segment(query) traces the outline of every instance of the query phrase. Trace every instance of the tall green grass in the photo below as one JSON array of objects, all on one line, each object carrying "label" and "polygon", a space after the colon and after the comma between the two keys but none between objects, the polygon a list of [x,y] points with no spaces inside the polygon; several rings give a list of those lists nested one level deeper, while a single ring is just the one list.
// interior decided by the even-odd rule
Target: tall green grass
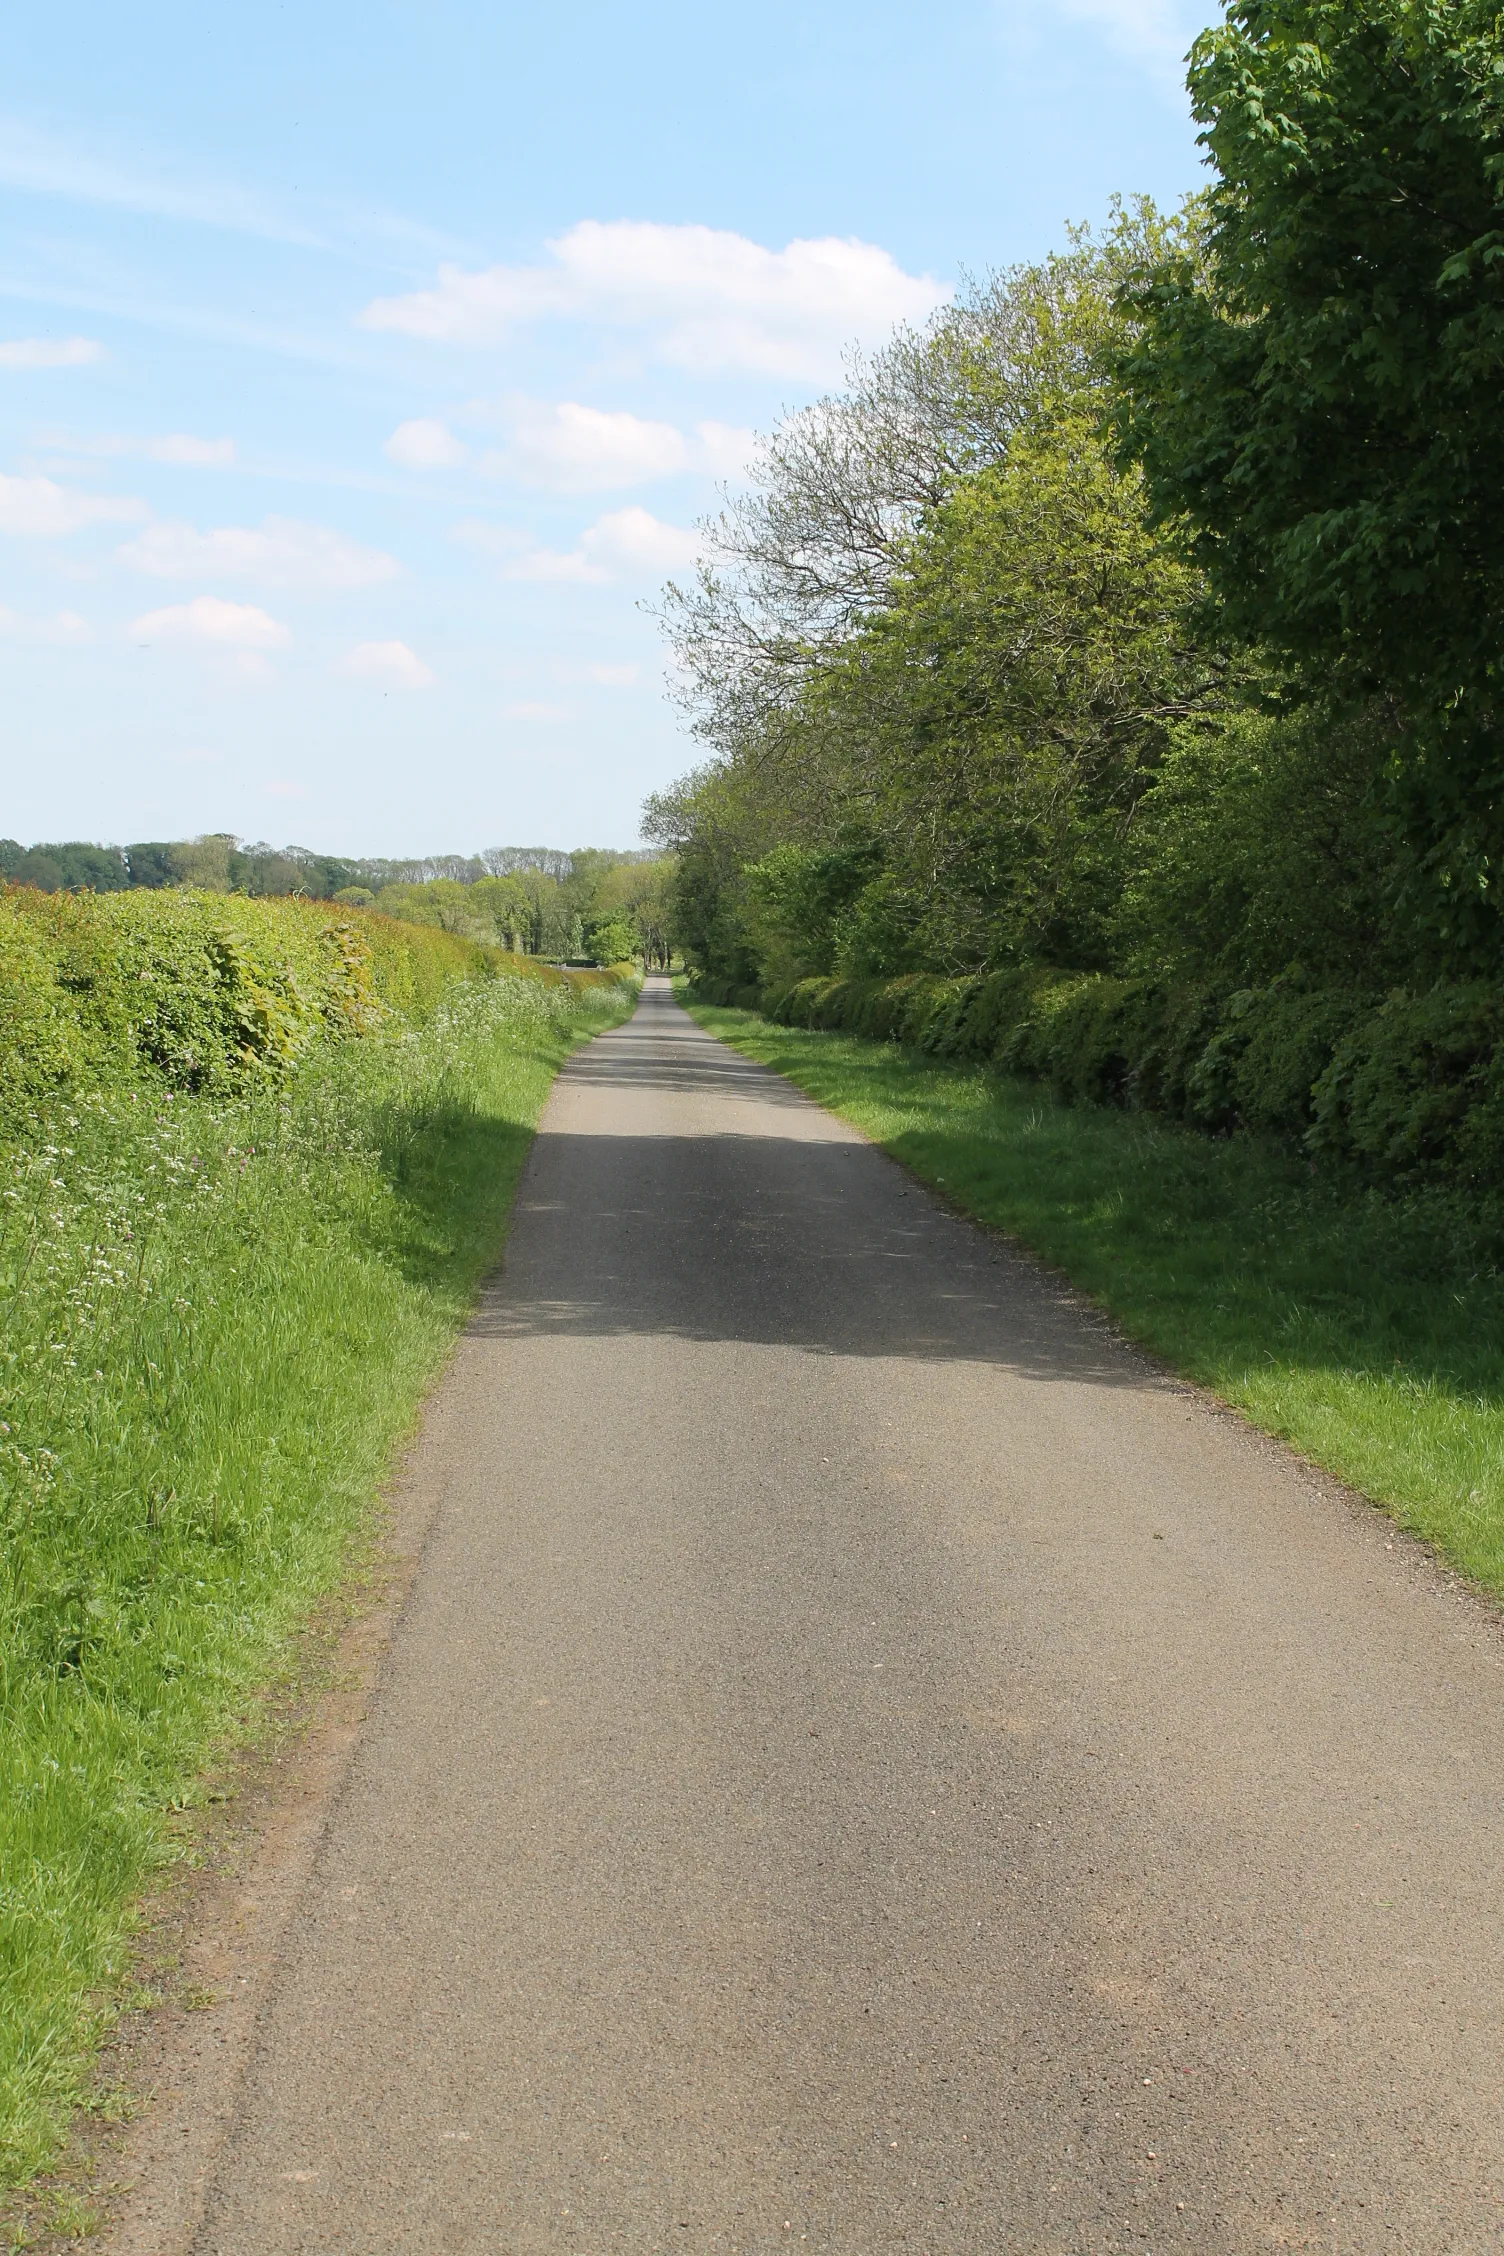
[{"label": "tall green grass", "polygon": [[1056,1102],[1040,1086],[855,1037],[777,1026],[749,1012],[699,1006],[686,995],[697,1021],[744,1053],[770,1065],[852,1123],[961,1209],[1024,1242],[1097,1300],[1133,1338],[1377,1501],[1479,1583],[1504,1593],[1504,1290],[1494,1233],[1440,1187],[1405,1198],[1311,1172],[1308,1164],[1250,1136],[1216,1140],[1151,1116]]},{"label": "tall green grass", "polygon": [[91,2036],[124,1960],[133,1898],[166,1847],[166,1821],[316,1599],[338,1576],[351,1539],[502,1238],[536,1116],[559,1063],[579,1037],[626,1014],[631,989],[489,975],[451,983],[421,1023],[388,1016],[380,1033],[312,1046],[292,1073],[247,1072],[237,1093],[189,1096],[151,1073],[59,1094],[0,1158],[0,2178],[21,2179],[52,2154],[82,2087]]}]

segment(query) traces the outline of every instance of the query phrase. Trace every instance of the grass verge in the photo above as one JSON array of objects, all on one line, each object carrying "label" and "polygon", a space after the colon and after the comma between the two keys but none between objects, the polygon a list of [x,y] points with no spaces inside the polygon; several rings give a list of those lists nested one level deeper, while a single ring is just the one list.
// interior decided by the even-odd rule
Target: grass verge
[{"label": "grass verge", "polygon": [[1063,1106],[1038,1086],[854,1037],[786,1028],[748,1012],[701,1006],[684,997],[698,1023],[737,1049],[775,1069],[860,1130],[959,1208],[1023,1242],[1092,1296],[1132,1338],[1379,1503],[1481,1585],[1504,1593],[1504,1279],[1460,1206],[1437,1191],[1401,1201],[1312,1178],[1307,1166],[1248,1137],[1217,1141],[1142,1114]]},{"label": "grass verge", "polygon": [[289,1077],[260,1076],[233,1098],[177,1097],[151,1080],[60,1099],[43,1126],[4,1157],[0,1237],[0,2182],[21,2182],[55,2154],[124,1967],[132,1904],[152,1866],[171,1853],[169,1814],[192,1799],[207,1757],[248,1723],[254,1694],[319,1596],[334,1583],[390,1460],[500,1247],[535,1120],[560,1062],[581,1037],[625,1016],[631,993],[505,977],[458,982],[423,1024],[312,1050]]}]

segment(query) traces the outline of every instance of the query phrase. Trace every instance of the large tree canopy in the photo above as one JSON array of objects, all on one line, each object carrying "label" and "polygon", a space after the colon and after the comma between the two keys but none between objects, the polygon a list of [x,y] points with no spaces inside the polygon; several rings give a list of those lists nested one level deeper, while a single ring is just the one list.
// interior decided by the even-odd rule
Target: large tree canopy
[{"label": "large tree canopy", "polygon": [[1137,319],[1122,359],[1124,432],[1161,518],[1185,517],[1234,635],[1272,642],[1359,688],[1392,691],[1415,716],[1452,712],[1465,738],[1494,734],[1504,587],[1504,419],[1498,412],[1504,341],[1504,45],[1498,9],[1472,0],[1233,0],[1225,20],[1196,43],[1188,83],[1215,170],[1200,243],[1147,263],[1128,295]]},{"label": "large tree canopy", "polygon": [[1198,584],[1177,543],[1148,527],[1140,474],[1117,464],[1105,431],[1119,279],[1174,233],[1145,207],[1124,215],[1105,243],[1079,235],[1068,254],[993,278],[930,326],[856,369],[852,390],[791,418],[763,444],[752,488],[706,528],[706,565],[692,589],[670,591],[666,611],[699,729],[719,761],[650,811],[650,832],[680,846],[680,931],[702,961],[892,970],[936,962],[952,970],[1041,953],[1066,962],[1105,963],[1135,815],[1176,725],[1220,702],[1227,666],[1185,632]]}]

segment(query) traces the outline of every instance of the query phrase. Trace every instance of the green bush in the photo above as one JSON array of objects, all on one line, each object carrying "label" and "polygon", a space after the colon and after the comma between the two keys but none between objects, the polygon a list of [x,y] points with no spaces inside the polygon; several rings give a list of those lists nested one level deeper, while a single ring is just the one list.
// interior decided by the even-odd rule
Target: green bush
[{"label": "green bush", "polygon": [[284,898],[254,899],[168,890],[69,895],[11,887],[0,893],[0,1105],[23,1110],[68,1087],[119,1083],[145,1071],[188,1093],[229,1093],[254,1069],[285,1069],[315,1040],[363,1035],[392,1013],[411,1019],[426,1016],[454,980],[512,967],[512,959],[433,928],[413,927],[346,907]]},{"label": "green bush", "polygon": [[1048,1083],[1067,1102],[1104,1104],[1168,1114],[1220,1134],[1244,1128],[1304,1146],[1320,1158],[1388,1176],[1448,1168],[1481,1189],[1504,1180],[1504,995],[1484,985],[1440,987],[1421,997],[1399,992],[1382,1002],[1359,989],[1309,988],[1297,969],[1263,987],[1222,994],[1208,986],[1065,972],[1032,965],[961,980],[914,972],[886,980],[816,977],[764,991],[701,980],[695,994],[708,1003],[759,1010],[781,1024],[900,1042],[937,1056],[981,1062]]},{"label": "green bush", "polygon": [[1497,1172],[1504,997],[1492,986],[1468,985],[1437,989],[1418,997],[1399,990],[1349,1029],[1314,1085],[1310,1142],[1315,1151],[1406,1174],[1463,1162],[1471,1172]]},{"label": "green bush", "polygon": [[1343,1039],[1373,1007],[1373,997],[1342,991],[1301,992],[1298,986],[1277,981],[1269,989],[1242,991],[1227,999],[1190,1075],[1188,1115],[1206,1127],[1223,1128],[1240,1125],[1293,1140],[1305,1135],[1313,1119],[1313,1090]]}]

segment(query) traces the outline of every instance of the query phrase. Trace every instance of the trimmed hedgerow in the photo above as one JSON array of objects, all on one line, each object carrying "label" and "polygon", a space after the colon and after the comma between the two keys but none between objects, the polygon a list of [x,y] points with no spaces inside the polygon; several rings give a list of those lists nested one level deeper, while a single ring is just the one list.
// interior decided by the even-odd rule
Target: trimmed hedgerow
[{"label": "trimmed hedgerow", "polygon": [[777,1023],[901,1042],[935,1056],[984,1062],[1047,1083],[1065,1100],[1160,1112],[1219,1134],[1245,1128],[1300,1145],[1316,1158],[1403,1180],[1443,1171],[1459,1183],[1495,1190],[1504,1179],[1504,994],[1486,985],[1456,985],[1390,995],[1309,985],[1297,968],[1263,988],[1220,993],[1208,986],[1065,972],[1032,965],[962,980],[917,973],[880,981],[814,977],[762,991],[702,980],[695,991],[708,1004],[758,1009]]},{"label": "trimmed hedgerow", "polygon": [[0,892],[0,1106],[24,1106],[71,1087],[115,1083],[145,1071],[188,1093],[229,1093],[255,1068],[286,1068],[316,1040],[368,1034],[393,1014],[415,1022],[428,1014],[455,980],[490,977],[507,970],[556,981],[564,975],[439,930],[327,903],[158,891],[74,895],[11,887]]}]

